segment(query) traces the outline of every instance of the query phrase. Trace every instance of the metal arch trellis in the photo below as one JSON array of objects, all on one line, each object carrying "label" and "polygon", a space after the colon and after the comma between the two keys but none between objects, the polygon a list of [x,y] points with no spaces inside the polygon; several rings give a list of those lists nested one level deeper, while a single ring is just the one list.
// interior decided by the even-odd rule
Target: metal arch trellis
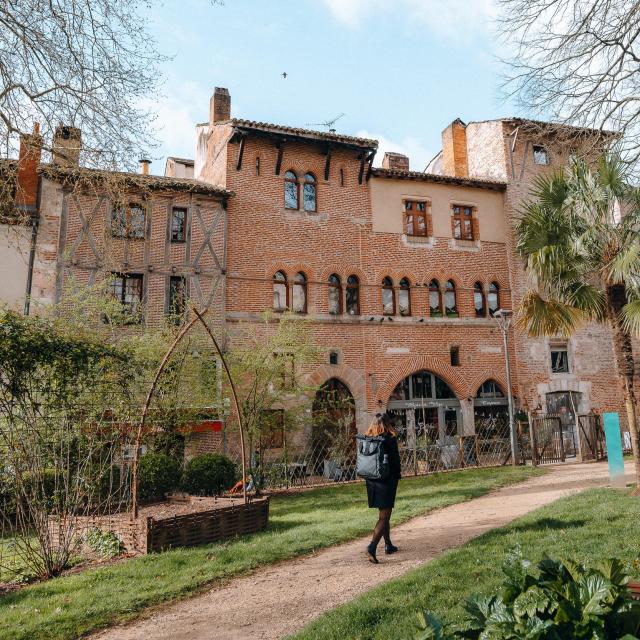
[{"label": "metal arch trellis", "polygon": [[147,394],[140,420],[136,432],[134,446],[132,466],[131,501],[131,515],[133,519],[137,518],[139,509],[138,500],[138,474],[139,452],[143,433],[150,405],[156,391],[159,380],[172,354],[180,343],[196,323],[200,322],[211,340],[225,370],[230,386],[238,419],[240,440],[241,456],[242,480],[243,502],[247,504],[246,460],[243,418],[234,382],[224,356],[218,342],[203,316],[207,309],[200,311],[192,306],[194,317],[186,324],[182,328],[163,357]]}]

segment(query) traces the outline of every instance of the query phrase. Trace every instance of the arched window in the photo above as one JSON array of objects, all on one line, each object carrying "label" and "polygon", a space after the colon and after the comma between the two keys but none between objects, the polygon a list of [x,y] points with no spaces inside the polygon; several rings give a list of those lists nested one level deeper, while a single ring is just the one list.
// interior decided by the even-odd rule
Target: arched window
[{"label": "arched window", "polygon": [[292,299],[294,312],[303,314],[307,312],[307,280],[306,276],[303,272],[299,272],[294,276],[293,285],[293,292]]},{"label": "arched window", "polygon": [[489,312],[492,316],[500,307],[500,302],[499,287],[496,282],[492,282],[489,286],[488,291],[488,304]]},{"label": "arched window", "polygon": [[444,300],[445,308],[445,313],[448,315],[457,315],[456,296],[455,284],[450,280],[448,280],[445,286]]},{"label": "arched window", "polygon": [[347,278],[346,295],[346,310],[348,315],[360,315],[359,292],[359,280],[356,275],[352,275]]},{"label": "arched window", "polygon": [[280,312],[286,310],[288,306],[288,291],[286,274],[282,271],[278,271],[274,276],[273,281],[273,309]]},{"label": "arched window", "polygon": [[410,282],[407,278],[402,278],[399,283],[398,300],[399,311],[401,316],[411,316]]},{"label": "arched window", "polygon": [[434,279],[429,283],[429,294],[430,316],[442,316],[442,301],[440,287],[438,280]]},{"label": "arched window", "polygon": [[328,284],[328,298],[329,314],[342,314],[342,289],[340,277],[335,274],[329,275]]},{"label": "arched window", "polygon": [[486,314],[486,305],[484,291],[481,283],[477,281],[474,285],[474,300],[475,312],[477,317],[484,317]]},{"label": "arched window", "polygon": [[383,278],[382,285],[382,298],[383,314],[391,316],[395,314],[395,295],[393,281],[389,276]]},{"label": "arched window", "polygon": [[504,398],[505,396],[499,384],[493,380],[489,379],[482,384],[478,389],[476,396],[476,398],[482,399],[485,398]]},{"label": "arched window", "polygon": [[306,173],[304,177],[303,196],[303,206],[305,211],[310,212],[315,212],[317,208],[316,180],[314,175],[310,173]]},{"label": "arched window", "polygon": [[284,184],[284,189],[285,209],[293,209],[297,210],[299,208],[298,201],[298,186],[297,177],[294,172],[289,170],[285,173]]}]

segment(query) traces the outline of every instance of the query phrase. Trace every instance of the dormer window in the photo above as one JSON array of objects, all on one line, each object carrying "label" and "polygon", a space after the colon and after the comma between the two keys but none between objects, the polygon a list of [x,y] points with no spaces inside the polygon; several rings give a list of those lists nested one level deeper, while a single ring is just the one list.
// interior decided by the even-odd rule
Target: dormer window
[{"label": "dormer window", "polygon": [[538,165],[548,165],[550,164],[548,151],[544,146],[538,145],[533,145],[533,151],[534,163]]}]

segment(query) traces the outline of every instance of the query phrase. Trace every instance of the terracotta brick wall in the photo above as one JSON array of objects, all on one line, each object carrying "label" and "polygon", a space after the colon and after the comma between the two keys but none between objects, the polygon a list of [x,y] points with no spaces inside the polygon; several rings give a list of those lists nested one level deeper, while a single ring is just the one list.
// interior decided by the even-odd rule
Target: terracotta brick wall
[{"label": "terracotta brick wall", "polygon": [[[505,245],[484,241],[480,250],[453,249],[447,238],[439,239],[432,248],[406,246],[400,234],[373,232],[369,183],[358,184],[359,161],[354,150],[333,149],[329,179],[324,181],[325,156],[317,145],[286,142],[280,175],[275,175],[277,151],[273,143],[252,136],[246,139],[242,169],[235,169],[239,144],[229,143],[225,169],[215,168],[217,175],[227,172],[226,186],[237,194],[229,203],[228,277],[226,305],[228,322],[257,319],[257,314],[272,306],[272,276],[278,270],[283,270],[290,280],[300,270],[308,276],[308,316],[312,321],[316,343],[340,354],[339,365],[325,364],[308,373],[316,385],[333,376],[345,381],[356,398],[359,428],[363,429],[370,415],[384,406],[399,380],[425,367],[445,379],[462,401],[474,396],[480,384],[490,377],[505,385],[501,337],[492,320],[475,318],[472,286],[478,279],[486,285],[495,279],[501,286],[502,304],[510,305],[509,278]],[[328,313],[328,275],[338,273],[344,285],[349,274],[357,274],[361,284],[361,317],[333,316]],[[318,181],[318,210],[314,213],[284,209],[283,186],[284,173],[291,168],[300,179],[307,171],[313,172]],[[396,285],[403,276],[411,279],[411,317],[382,321],[381,281],[388,274]],[[428,281],[438,277],[443,287],[447,278],[456,283],[459,319],[429,318]],[[461,366],[450,366],[450,346],[460,347]],[[339,168],[343,168],[346,186],[339,186]],[[260,176],[256,175],[255,160],[260,157]]]}]

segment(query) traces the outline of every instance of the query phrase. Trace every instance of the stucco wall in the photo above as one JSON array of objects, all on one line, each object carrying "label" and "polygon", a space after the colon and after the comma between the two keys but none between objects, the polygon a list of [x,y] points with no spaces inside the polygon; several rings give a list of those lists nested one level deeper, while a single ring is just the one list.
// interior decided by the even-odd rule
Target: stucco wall
[{"label": "stucco wall", "polygon": [[15,225],[4,225],[0,226],[0,304],[12,308],[20,308],[24,302],[26,288],[31,228]]},{"label": "stucco wall", "polygon": [[503,210],[503,196],[502,192],[485,189],[456,186],[419,181],[397,180],[373,177],[370,181],[373,227],[374,232],[403,234],[403,200],[408,199],[430,199],[434,237],[451,238],[451,226],[452,204],[464,204],[476,206],[479,221],[480,239],[489,242],[505,242],[505,218]]}]

